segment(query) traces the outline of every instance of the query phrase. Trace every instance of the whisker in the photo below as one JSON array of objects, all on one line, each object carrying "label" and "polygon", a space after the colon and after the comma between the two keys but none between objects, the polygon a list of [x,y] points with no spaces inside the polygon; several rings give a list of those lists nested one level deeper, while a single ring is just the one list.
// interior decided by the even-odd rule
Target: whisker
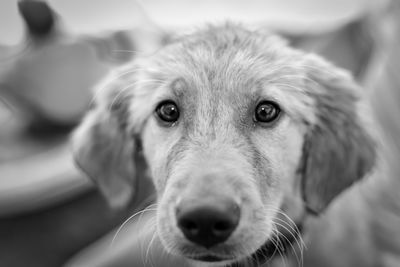
[{"label": "whisker", "polygon": [[301,232],[297,225],[294,221],[294,220],[290,218],[290,216],[286,214],[283,210],[279,209],[278,208],[278,213],[284,216],[288,219],[291,224],[295,229],[301,242],[303,247],[306,249],[307,249],[306,245],[302,237]]},{"label": "whisker", "polygon": [[140,211],[139,211],[130,216],[129,218],[124,221],[118,229],[114,236],[112,240],[109,248],[112,249],[116,239],[118,235],[123,228],[130,220],[134,218],[138,215],[140,215],[144,213],[144,212],[151,211],[156,211],[156,209],[148,208],[145,209]]},{"label": "whisker", "polygon": [[290,216],[285,213],[282,209],[269,206],[268,205],[267,210],[272,211],[278,213],[282,215],[289,221],[291,226],[294,228],[295,228],[295,232],[297,233],[299,238],[301,242],[303,247],[306,249],[307,249],[307,247],[303,239],[302,240],[301,232],[297,225],[294,221],[294,220],[290,218]]},{"label": "whisker", "polygon": [[[93,103],[104,90],[106,90],[108,85],[116,81],[126,75],[129,74],[142,70],[147,70],[149,69],[141,68],[128,68],[128,70],[127,71],[123,71],[114,75],[111,80],[106,81],[106,84],[101,87],[96,89],[90,102],[89,101],[89,105],[90,107]],[[159,81],[161,80],[153,79],[149,79],[149,81]],[[146,80],[141,80],[144,81],[148,81]],[[142,81],[138,81],[136,82],[140,82]]]},{"label": "whisker", "polygon": [[[294,238],[296,242],[296,244],[299,248],[300,253],[300,257],[297,253],[292,245],[291,245],[294,253],[298,262],[300,266],[303,266],[304,262],[304,249],[306,249],[306,246],[304,241],[301,235],[301,233],[296,224],[282,209],[273,207],[269,205],[266,209],[266,210],[271,212],[275,212],[284,216],[288,221],[286,221],[276,216],[273,220],[274,225],[279,225],[280,226],[288,231]],[[280,221],[280,222],[284,223],[284,225],[277,223],[276,220]],[[286,238],[287,239],[283,234],[276,230],[276,232],[280,234]],[[276,226],[274,226],[274,229],[277,229]],[[289,228],[285,227],[286,224]]]},{"label": "whisker", "polygon": [[[301,248],[303,244],[304,243],[299,242],[300,233],[297,231],[296,231],[294,227],[287,222],[279,218],[274,218],[277,220],[278,220],[288,226],[290,228],[285,227],[283,224],[279,224],[279,226],[280,226],[289,232],[295,239],[298,244],[299,248]],[[294,233],[291,232],[293,231]]]},{"label": "whisker", "polygon": [[273,233],[272,237],[270,239],[271,243],[273,244],[275,248],[274,251],[270,257],[267,261],[266,263],[270,262],[274,257],[278,249],[278,247],[276,243],[274,241],[274,236],[278,234],[278,230],[277,230],[275,225],[273,225],[272,233]]},{"label": "whisker", "polygon": [[146,264],[148,260],[149,262],[150,260],[150,265],[154,266],[152,265],[154,265],[150,257],[149,256],[150,250],[152,245],[154,241],[156,236],[156,232],[154,232],[150,241],[148,247],[146,251],[146,256],[145,254],[146,260]]},{"label": "whisker", "polygon": [[109,109],[111,109],[118,100],[118,99],[124,92],[130,88],[139,84],[155,83],[157,84],[165,81],[155,80],[141,80],[130,84],[120,90],[119,91],[115,96],[111,102],[110,106],[109,104]]},{"label": "whisker", "polygon": [[133,53],[137,54],[141,53],[141,52],[133,50],[112,50],[112,52],[122,52]]},{"label": "whisker", "polygon": [[[298,263],[300,264],[302,257],[298,255],[293,245],[287,237],[278,231],[278,232],[287,242],[291,247],[294,254]],[[287,228],[281,224],[276,222],[273,223],[285,229],[293,236],[299,247],[301,252],[301,247],[299,242],[298,242],[297,238],[294,234],[290,232],[288,228]]]},{"label": "whisker", "polygon": [[[143,265],[147,265],[147,257],[145,257],[145,249],[147,252],[147,249],[150,244],[150,242],[148,243],[147,244],[147,239],[143,239],[145,240],[141,240],[141,241],[139,244],[140,253],[142,262]],[[151,218],[151,219],[147,225],[146,224],[147,230],[151,231],[151,229],[155,229],[156,227],[156,222],[155,218]],[[156,233],[156,231],[154,231],[152,236],[150,240],[151,241],[151,240]]]},{"label": "whisker", "polygon": [[272,243],[273,241],[273,243],[276,247],[281,259],[282,259],[284,266],[288,266],[286,265],[286,261],[284,257],[284,252],[285,251],[281,250],[282,246],[282,244],[279,238],[279,236],[277,233],[275,243],[272,238],[271,241]]},{"label": "whisker", "polygon": [[[112,79],[108,81],[107,80],[107,84],[111,83],[124,76],[141,70],[147,70],[144,68],[136,68],[129,67],[128,70],[119,72],[112,75]],[[108,86],[102,86],[101,88],[97,88],[94,93],[92,98],[90,102],[89,101],[89,106],[93,104],[93,103],[100,93],[104,91],[107,87]]]}]

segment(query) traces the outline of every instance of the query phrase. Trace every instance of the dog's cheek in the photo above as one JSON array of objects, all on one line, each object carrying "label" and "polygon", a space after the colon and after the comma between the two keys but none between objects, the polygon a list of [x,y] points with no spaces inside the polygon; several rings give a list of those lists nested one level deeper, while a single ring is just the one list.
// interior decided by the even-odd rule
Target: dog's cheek
[{"label": "dog's cheek", "polygon": [[154,118],[149,118],[144,126],[141,137],[143,148],[143,153],[147,162],[151,177],[157,191],[159,198],[163,193],[165,191],[166,181],[170,172],[168,164],[168,156],[173,146],[180,138],[180,133],[178,128],[165,128],[160,126]]},{"label": "dog's cheek", "polygon": [[[157,192],[162,191],[163,180],[166,178],[161,175],[163,173],[162,168],[163,165],[162,162],[163,155],[166,151],[164,147],[162,147],[166,145],[163,142],[162,134],[156,123],[153,119],[149,119],[145,125],[143,130],[141,140],[142,138],[143,153],[149,168],[149,172],[155,186]],[[164,154],[164,159],[166,156]]]},{"label": "dog's cheek", "polygon": [[302,160],[303,154],[303,146],[306,129],[306,125],[299,125],[291,124],[286,130],[285,142],[282,149],[283,153],[283,158],[281,162],[282,166],[283,188],[285,195],[290,195],[299,194],[300,190],[299,189],[301,181],[301,177],[298,173],[298,166]]},{"label": "dog's cheek", "polygon": [[261,193],[264,195],[265,204],[276,199],[276,195],[284,194],[286,190],[291,187],[295,181],[298,163],[301,157],[304,129],[299,129],[296,124],[288,118],[280,122],[279,124],[272,128],[259,128],[254,131],[252,135],[252,139],[255,149],[257,149],[263,162],[263,166],[259,167],[264,169],[264,173],[261,173],[259,179]]}]

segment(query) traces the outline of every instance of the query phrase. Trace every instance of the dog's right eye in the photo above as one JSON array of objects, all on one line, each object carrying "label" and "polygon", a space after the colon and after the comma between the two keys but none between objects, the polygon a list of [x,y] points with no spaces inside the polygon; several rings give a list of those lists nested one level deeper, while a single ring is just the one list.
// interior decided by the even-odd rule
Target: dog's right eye
[{"label": "dog's right eye", "polygon": [[278,119],[281,111],[279,107],[275,102],[269,101],[263,101],[257,105],[255,112],[254,119],[255,121],[260,123],[269,124]]},{"label": "dog's right eye", "polygon": [[178,120],[180,115],[179,110],[175,102],[171,101],[172,100],[168,100],[162,102],[157,106],[155,111],[158,118],[162,121],[170,124],[175,122]]}]

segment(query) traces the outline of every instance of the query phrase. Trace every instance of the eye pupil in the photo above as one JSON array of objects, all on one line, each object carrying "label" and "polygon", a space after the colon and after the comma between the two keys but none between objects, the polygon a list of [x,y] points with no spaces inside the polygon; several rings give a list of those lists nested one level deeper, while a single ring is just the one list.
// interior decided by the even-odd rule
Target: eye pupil
[{"label": "eye pupil", "polygon": [[268,101],[264,101],[259,104],[258,105],[255,112],[255,121],[263,123],[269,123],[277,119],[280,113],[280,109],[278,105],[276,103]]},{"label": "eye pupil", "polygon": [[170,123],[176,122],[179,118],[179,110],[176,104],[172,101],[166,101],[162,102],[157,106],[156,111],[157,115],[162,121]]},{"label": "eye pupil", "polygon": [[170,104],[163,106],[161,112],[162,110],[162,113],[166,116],[168,116],[173,117],[176,113],[177,111],[175,106],[171,104]]}]

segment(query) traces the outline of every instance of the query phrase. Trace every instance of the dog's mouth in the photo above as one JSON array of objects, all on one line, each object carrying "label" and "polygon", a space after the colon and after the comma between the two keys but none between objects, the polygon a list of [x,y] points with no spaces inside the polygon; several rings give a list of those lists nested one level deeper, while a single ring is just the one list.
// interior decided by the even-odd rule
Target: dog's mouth
[{"label": "dog's mouth", "polygon": [[[280,250],[280,254],[285,253],[287,248],[295,241],[296,237],[294,236],[288,238],[284,238],[285,241],[281,240],[279,244],[279,248],[277,248],[277,240],[273,239],[278,237],[273,236],[264,242],[266,243],[261,246],[253,253],[245,258],[249,259],[257,265],[254,266],[258,266],[264,264],[270,260],[276,255],[278,250]],[[243,259],[239,259],[234,257],[223,256],[212,254],[202,254],[200,255],[192,255],[188,257],[193,260],[205,262],[231,262],[226,265],[229,267],[238,266]],[[299,229],[298,235],[300,235],[302,229],[301,225],[296,225]]]},{"label": "dog's mouth", "polygon": [[[250,260],[255,263],[255,266],[259,266],[264,264],[273,258],[278,254],[282,256],[288,249],[293,248],[292,243],[296,241],[297,238],[301,235],[302,231],[302,224],[296,222],[296,227],[298,231],[294,234],[288,235],[281,235],[285,237],[280,239],[279,239],[278,235],[275,235],[270,238],[261,246],[253,253],[246,258]],[[237,266],[237,264],[227,265],[229,266]]]},{"label": "dog's mouth", "polygon": [[193,260],[207,262],[219,262],[223,261],[234,260],[234,258],[229,258],[216,255],[210,254],[204,254],[206,255],[192,256],[188,257]]},{"label": "dog's mouth", "polygon": [[[252,254],[244,258],[252,259],[253,262],[257,262],[257,264],[261,264],[267,261],[274,256],[275,252],[276,252],[276,248],[274,244],[271,240],[268,240],[257,250]],[[211,263],[223,262],[227,262],[227,266],[238,266],[234,263],[239,263],[241,260],[235,257],[231,256],[230,257],[226,256],[218,255],[210,253],[211,254],[204,254],[185,256],[192,260]]]}]

